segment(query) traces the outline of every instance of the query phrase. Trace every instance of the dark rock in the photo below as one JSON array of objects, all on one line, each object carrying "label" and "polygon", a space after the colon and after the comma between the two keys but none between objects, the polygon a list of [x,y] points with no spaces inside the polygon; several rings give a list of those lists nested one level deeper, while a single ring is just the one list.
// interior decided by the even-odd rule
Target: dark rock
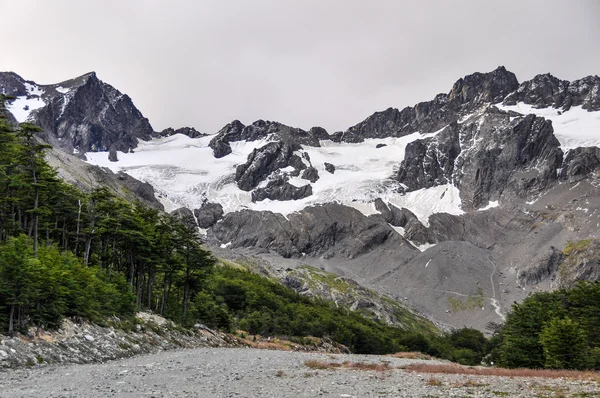
[{"label": "dark rock", "polygon": [[413,141],[406,146],[405,153],[405,158],[400,167],[397,177],[398,181],[406,185],[411,190],[431,187],[448,183],[451,180],[455,162],[461,150],[459,139],[459,127],[455,122],[446,128],[436,136],[428,139]]},{"label": "dark rock", "polygon": [[0,92],[8,96],[25,96],[30,94],[26,88],[25,83],[36,84],[30,81],[26,81],[14,72],[0,72]]},{"label": "dark rock", "polygon": [[376,149],[383,148],[381,147],[386,147],[387,145],[388,144],[380,143],[376,145]]},{"label": "dark rock", "polygon": [[318,140],[329,140],[330,138],[329,134],[327,132],[324,128],[320,127],[313,127],[309,130],[309,134],[313,137]]},{"label": "dark rock", "polygon": [[[138,139],[150,140],[154,132],[150,124],[133,104],[131,98],[98,79],[95,73],[91,72],[80,77],[57,84],[40,86],[43,92],[41,96],[47,105],[32,112],[30,118],[44,130],[39,136],[50,144],[72,154],[75,148],[82,154],[91,151],[107,151],[111,149],[127,152],[137,146]],[[11,74],[9,79],[6,74],[0,77],[0,91],[13,90],[15,95],[25,95],[17,81],[26,82],[17,75]],[[58,86],[69,90],[67,94],[57,91]]]},{"label": "dark rock", "polygon": [[324,163],[325,169],[326,171],[332,174],[334,174],[336,168],[335,167],[333,164],[326,162]]},{"label": "dark rock", "polygon": [[318,170],[316,168],[312,167],[307,167],[303,172],[301,176],[301,178],[308,180],[312,183],[315,183],[319,178]]},{"label": "dark rock", "polygon": [[111,148],[109,152],[109,156],[108,157],[109,161],[113,162],[117,162],[118,160],[117,152],[115,148]]},{"label": "dark rock", "polygon": [[121,184],[129,191],[135,195],[151,207],[161,210],[164,210],[164,206],[156,199],[154,188],[149,183],[140,181],[123,172],[117,173],[117,177]]},{"label": "dark rock", "polygon": [[199,227],[205,229],[212,227],[216,223],[222,218],[224,213],[223,208],[221,204],[216,203],[204,202],[199,209],[194,209],[194,215],[196,216],[197,222]]},{"label": "dark rock", "polygon": [[239,188],[245,191],[249,191],[255,188],[260,182],[265,180],[275,170],[289,166],[294,151],[299,149],[297,146],[281,141],[269,143],[262,147],[253,151],[248,157],[247,163],[237,166],[235,179]]},{"label": "dark rock", "polygon": [[355,209],[334,203],[306,208],[299,212],[290,214],[287,219],[279,214],[246,210],[230,213],[210,230],[209,235],[221,242],[232,242],[232,247],[258,247],[274,251],[285,257],[301,257],[305,255],[322,256],[326,258],[335,256],[353,258],[387,245],[412,252],[414,249],[383,220],[367,217]]},{"label": "dark rock", "polygon": [[562,168],[561,169],[560,178],[565,179],[571,182],[577,181],[587,177],[591,173],[600,168],[600,148],[596,147],[581,147],[570,150],[566,153]]},{"label": "dark rock", "polygon": [[271,180],[270,180],[266,187],[255,189],[252,193],[252,202],[261,201],[267,199],[283,201],[294,200],[299,200],[312,195],[312,186],[309,184],[301,187],[297,187],[291,184],[283,176],[279,176]]},{"label": "dark rock", "polygon": [[222,128],[211,141],[209,145],[213,150],[215,157],[222,157],[231,153],[230,142],[239,141],[254,141],[270,137],[290,144],[300,148],[301,145],[320,147],[319,138],[323,132],[318,128],[314,128],[309,132],[296,128],[291,127],[275,122],[259,120],[248,126],[245,126],[236,120]]},{"label": "dark rock", "polygon": [[422,133],[432,133],[457,120],[463,115],[471,112],[485,103],[499,103],[510,93],[518,88],[518,82],[514,74],[508,71],[502,66],[493,71],[488,73],[474,73],[458,80],[448,94],[439,94],[431,101],[419,103],[413,107],[405,107],[402,111],[392,108],[373,114],[362,122],[350,128],[345,132],[335,133],[332,137],[332,141],[359,142],[366,138],[401,137],[418,131]]},{"label": "dark rock", "polygon": [[429,244],[435,243],[435,240],[431,236],[428,230],[418,219],[414,219],[406,225],[404,237],[410,241],[418,245]]},{"label": "dark rock", "polygon": [[165,129],[158,133],[158,137],[168,137],[177,134],[182,134],[187,136],[191,138],[198,138],[203,137],[208,135],[198,132],[195,128],[189,127],[184,127],[177,129],[169,128]]},{"label": "dark rock", "polygon": [[535,76],[532,80],[521,83],[517,90],[506,97],[504,104],[509,105],[513,105],[520,101],[538,108],[555,107],[564,110],[568,110],[573,106],[579,106],[590,111],[596,111],[600,110],[600,77],[596,76],[588,76],[582,79],[571,82],[564,80],[560,80],[549,74]]},{"label": "dark rock", "polygon": [[477,209],[494,197],[509,193],[518,197],[541,191],[557,180],[556,170],[562,165],[562,153],[559,142],[554,136],[551,122],[531,114],[510,122],[509,115],[494,108],[488,108],[476,123],[452,124],[442,131],[436,137],[415,141],[407,145],[405,158],[397,172],[397,179],[411,190],[421,189],[443,184],[452,183],[459,187],[464,209]]},{"label": "dark rock", "polygon": [[209,147],[212,147],[214,158],[220,158],[225,156],[229,154],[232,150],[229,142],[233,141],[237,141],[241,140],[241,136],[242,132],[245,127],[240,121],[236,120],[223,127],[217,134],[209,143]]},{"label": "dark rock", "polygon": [[184,225],[189,229],[194,231],[197,230],[198,225],[197,224],[193,213],[189,208],[182,207],[171,212],[170,214],[177,219]]},{"label": "dark rock", "polygon": [[392,213],[388,207],[383,201],[381,198],[377,198],[374,202],[375,209],[380,212],[381,215],[384,220],[389,223],[393,225],[395,225],[391,223],[393,222],[393,217]]},{"label": "dark rock", "polygon": [[405,208],[400,208],[400,209],[393,205],[389,204],[389,209],[391,213],[391,220],[390,222],[393,226],[406,228],[408,224],[418,220],[415,214],[409,210]]}]

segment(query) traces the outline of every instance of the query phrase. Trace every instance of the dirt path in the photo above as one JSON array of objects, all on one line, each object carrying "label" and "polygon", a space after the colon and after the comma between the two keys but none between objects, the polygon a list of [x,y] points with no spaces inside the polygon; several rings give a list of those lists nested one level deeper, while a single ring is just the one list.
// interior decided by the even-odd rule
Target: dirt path
[{"label": "dirt path", "polygon": [[169,351],[102,364],[49,367],[0,373],[0,397],[211,397],[334,397],[445,397],[449,396],[492,397],[498,396],[535,397],[555,391],[567,396],[572,393],[600,394],[597,383],[585,383],[556,380],[450,375],[431,375],[414,373],[396,369],[381,372],[344,369],[315,370],[306,366],[306,360],[333,362],[350,361],[354,362],[387,363],[394,368],[421,361],[378,356],[339,355],[273,351],[237,348],[205,348],[176,351]]}]

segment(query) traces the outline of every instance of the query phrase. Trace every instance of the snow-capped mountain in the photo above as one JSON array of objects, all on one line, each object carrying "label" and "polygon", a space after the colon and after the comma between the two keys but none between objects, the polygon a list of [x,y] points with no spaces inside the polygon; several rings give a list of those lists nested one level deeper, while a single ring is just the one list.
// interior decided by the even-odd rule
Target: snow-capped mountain
[{"label": "snow-capped mountain", "polygon": [[580,279],[600,279],[595,250],[567,255],[562,252],[568,241],[597,241],[600,227],[600,77],[590,76],[570,83],[545,74],[519,84],[516,76],[501,66],[492,72],[472,74],[458,80],[447,94],[438,94],[433,100],[400,110],[391,108],[376,113],[346,131],[330,133],[317,126],[307,131],[276,122],[259,120],[247,126],[235,120],[213,135],[203,135],[190,128],[156,133],[127,97],[90,74],[56,85],[40,86],[12,74],[0,74],[0,91],[17,97],[8,107],[18,121],[31,120],[43,126],[45,139],[69,152],[80,150],[91,164],[126,173],[153,186],[168,211],[177,209],[177,215],[205,232],[207,241],[218,251],[256,256],[279,265],[313,264],[412,302],[416,307],[448,323],[460,326],[465,324],[483,328],[487,322],[501,320],[507,306],[527,295],[531,289],[548,289]]}]

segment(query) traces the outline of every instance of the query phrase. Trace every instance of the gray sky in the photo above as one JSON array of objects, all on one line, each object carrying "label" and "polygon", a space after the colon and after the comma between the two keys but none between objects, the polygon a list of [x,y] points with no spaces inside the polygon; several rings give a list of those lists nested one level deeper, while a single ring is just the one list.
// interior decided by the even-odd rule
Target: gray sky
[{"label": "gray sky", "polygon": [[340,0],[171,0],[167,1],[147,0],[0,0],[3,17],[0,70],[11,70],[30,80],[43,84],[56,83],[94,70],[102,80],[129,94],[157,131],[167,127],[192,126],[203,132],[212,133],[235,118],[247,124],[257,119],[274,120],[304,129],[318,124],[331,132],[347,128],[377,111],[391,106],[401,108],[432,98],[436,93],[448,91],[455,80],[476,71],[485,72],[503,64],[522,81],[547,71],[563,79],[572,80],[588,75],[600,74],[600,0],[561,1],[547,0],[460,1]]}]

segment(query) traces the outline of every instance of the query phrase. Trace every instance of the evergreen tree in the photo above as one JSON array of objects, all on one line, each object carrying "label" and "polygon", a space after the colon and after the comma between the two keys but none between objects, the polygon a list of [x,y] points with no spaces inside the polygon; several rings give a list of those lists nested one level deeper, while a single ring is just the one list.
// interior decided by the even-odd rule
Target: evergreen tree
[{"label": "evergreen tree", "polygon": [[540,334],[540,342],[543,348],[545,359],[544,367],[555,369],[582,369],[586,367],[586,360],[588,352],[587,338],[584,331],[577,323],[567,317],[562,319],[556,318],[549,321]]}]

